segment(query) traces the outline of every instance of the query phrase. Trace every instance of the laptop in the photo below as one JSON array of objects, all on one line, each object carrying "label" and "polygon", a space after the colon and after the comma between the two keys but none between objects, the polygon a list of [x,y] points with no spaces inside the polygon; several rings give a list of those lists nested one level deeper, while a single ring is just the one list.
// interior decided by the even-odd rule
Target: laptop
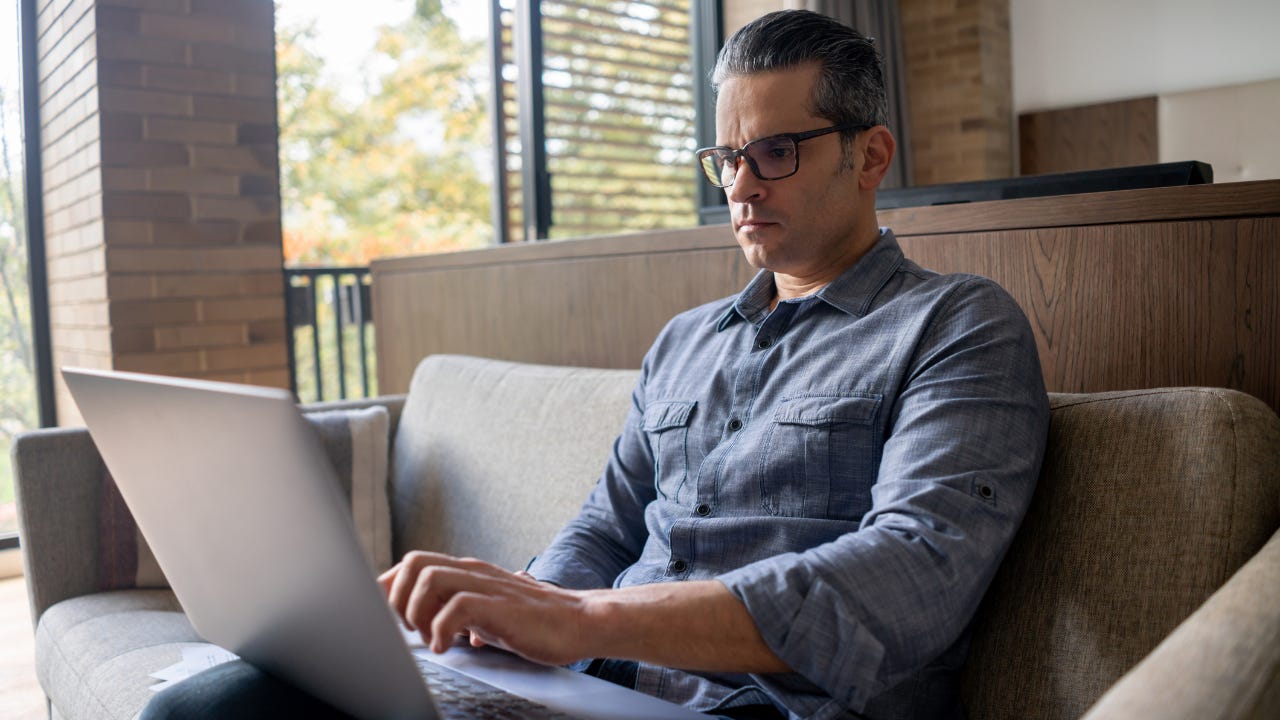
[{"label": "laptop", "polygon": [[62,375],[124,499],[196,631],[207,640],[361,720],[464,718],[469,694],[511,703],[496,716],[516,716],[516,705],[540,704],[518,711],[523,716],[603,718],[706,718],[691,710],[578,672],[535,664],[494,649],[472,649],[464,643],[437,657],[394,617],[358,544],[349,512],[317,436],[285,390],[119,372],[65,368]]}]

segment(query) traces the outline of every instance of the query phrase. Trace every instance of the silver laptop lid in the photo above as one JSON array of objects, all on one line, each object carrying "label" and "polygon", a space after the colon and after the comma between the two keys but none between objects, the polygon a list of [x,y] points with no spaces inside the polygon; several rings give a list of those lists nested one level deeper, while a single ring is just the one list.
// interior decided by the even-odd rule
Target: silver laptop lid
[{"label": "silver laptop lid", "polygon": [[66,368],[62,373],[94,440],[150,547],[199,635],[359,718],[433,718],[438,717],[418,670],[356,540],[352,522],[317,436],[284,390],[118,372]]}]

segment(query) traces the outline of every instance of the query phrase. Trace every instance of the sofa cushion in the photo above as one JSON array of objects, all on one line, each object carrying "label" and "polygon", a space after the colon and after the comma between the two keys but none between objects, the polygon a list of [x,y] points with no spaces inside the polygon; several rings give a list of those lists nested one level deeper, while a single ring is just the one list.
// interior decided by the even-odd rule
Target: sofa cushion
[{"label": "sofa cushion", "polygon": [[[367,408],[310,412],[304,415],[318,433],[352,513],[357,535],[368,560],[379,573],[391,565],[391,518],[387,490],[387,471],[389,436],[389,413],[384,406],[372,406]],[[108,471],[103,469],[99,525],[100,533],[98,575],[98,589],[104,591],[134,588],[168,588],[168,583]]]},{"label": "sofa cushion", "polygon": [[342,489],[342,495],[349,502],[358,539],[371,565],[379,572],[391,566],[391,515],[388,492],[389,415],[386,407],[374,406],[365,409],[306,413],[306,417],[318,431]]},{"label": "sofa cushion", "polygon": [[415,371],[393,445],[392,480],[396,555],[416,548],[482,558],[511,569],[521,569],[549,543],[561,526],[575,515],[604,468],[613,442],[624,423],[638,371],[543,366],[437,354],[424,360]]},{"label": "sofa cushion", "polygon": [[963,685],[965,702],[974,718],[1079,718],[1103,692],[1148,653],[1262,547],[1280,523],[1280,476],[1280,421],[1260,400],[1236,391],[1212,389],[1161,389],[1084,395],[1050,394],[1051,419],[1045,464],[1028,514],[978,613]]},{"label": "sofa cushion", "polygon": [[128,720],[134,717],[151,697],[149,687],[158,681],[148,675],[180,661],[183,648],[202,642],[184,615],[173,593],[167,590],[139,590],[135,589],[76,597],[53,605],[42,615],[36,631],[35,654],[37,676],[48,697],[54,699],[58,715],[69,719]]}]

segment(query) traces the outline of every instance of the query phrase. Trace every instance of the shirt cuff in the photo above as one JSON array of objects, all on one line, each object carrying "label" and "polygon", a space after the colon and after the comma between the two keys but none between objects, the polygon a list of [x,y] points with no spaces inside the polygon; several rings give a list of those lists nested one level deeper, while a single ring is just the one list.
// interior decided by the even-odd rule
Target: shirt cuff
[{"label": "shirt cuff", "polygon": [[717,578],[745,605],[766,645],[796,672],[820,688],[847,708],[860,712],[870,699],[885,689],[879,679],[886,648],[852,613],[850,600],[816,574],[805,568],[799,556],[792,554],[771,558],[721,575]]},{"label": "shirt cuff", "polygon": [[536,579],[570,589],[593,589],[609,587],[610,583],[587,565],[571,556],[560,556],[544,554],[534,558],[525,570]]}]

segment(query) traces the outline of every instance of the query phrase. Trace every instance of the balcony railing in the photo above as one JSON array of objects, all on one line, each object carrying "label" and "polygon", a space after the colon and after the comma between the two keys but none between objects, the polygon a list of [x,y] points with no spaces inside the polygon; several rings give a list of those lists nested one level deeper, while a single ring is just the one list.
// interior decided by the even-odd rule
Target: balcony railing
[{"label": "balcony railing", "polygon": [[371,397],[377,393],[369,269],[365,267],[308,267],[285,269],[286,309],[289,325],[289,353],[292,388],[301,402]]}]

